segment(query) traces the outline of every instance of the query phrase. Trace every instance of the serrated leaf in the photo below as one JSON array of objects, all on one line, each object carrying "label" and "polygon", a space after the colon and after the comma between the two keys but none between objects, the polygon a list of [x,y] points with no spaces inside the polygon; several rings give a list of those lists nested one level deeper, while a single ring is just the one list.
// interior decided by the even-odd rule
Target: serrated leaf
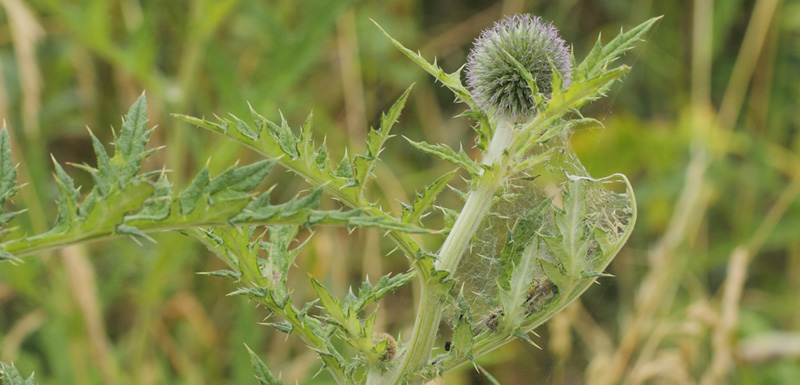
[{"label": "serrated leaf", "polygon": [[467,109],[458,116],[466,117],[474,120],[477,122],[471,126],[477,135],[476,141],[476,145],[480,150],[485,151],[488,149],[489,139],[494,135],[494,127],[490,124],[486,114],[476,109]]},{"label": "serrated leaf", "polygon": [[259,356],[245,344],[245,346],[249,354],[251,359],[251,363],[255,371],[255,376],[258,381],[260,385],[283,385],[282,381],[279,380],[274,377]]},{"label": "serrated leaf", "polygon": [[287,217],[295,215],[302,210],[314,210],[318,208],[321,201],[322,191],[322,187],[312,188],[309,193],[301,197],[297,197],[282,205],[280,215],[282,217]]},{"label": "serrated leaf", "polygon": [[264,323],[264,325],[271,326],[283,333],[288,335],[292,333],[293,329],[293,327],[290,323],[286,322],[276,322],[274,323]]},{"label": "serrated leaf", "polygon": [[456,95],[457,99],[469,105],[472,109],[477,109],[468,90],[461,84],[461,69],[449,74],[440,68],[435,62],[432,64],[427,61],[420,55],[410,50],[404,46],[398,41],[393,38],[376,22],[372,20],[373,22],[387,38],[391,41],[394,46],[414,62],[439,81]]},{"label": "serrated leaf", "polygon": [[345,304],[353,313],[358,313],[371,303],[377,302],[387,294],[403,286],[407,283],[415,276],[415,272],[409,272],[392,276],[389,274],[382,276],[374,286],[367,281],[363,282],[356,299],[352,302],[346,300]]},{"label": "serrated leaf", "polygon": [[367,153],[361,156],[356,159],[356,172],[359,184],[364,188],[368,179],[372,174],[376,163],[386,141],[391,137],[390,133],[392,128],[397,122],[413,86],[412,83],[390,108],[387,112],[381,115],[380,127],[376,130],[372,130],[368,133],[367,148]]},{"label": "serrated leaf", "polygon": [[127,221],[140,220],[161,221],[167,218],[170,214],[171,205],[173,198],[171,185],[166,177],[166,173],[162,173],[160,177],[155,183],[155,189],[152,196],[145,200],[143,209],[136,214],[127,216],[125,219]]},{"label": "serrated leaf", "polygon": [[454,319],[455,325],[453,333],[452,349],[466,356],[469,361],[473,359],[472,353],[473,345],[473,337],[474,335],[471,324],[469,304],[463,294],[464,293],[460,291],[455,303],[457,305]]},{"label": "serrated leaf", "polygon": [[541,347],[536,344],[528,335],[528,334],[522,331],[518,330],[514,331],[514,336],[519,339],[526,342],[531,345],[539,349],[541,349]]},{"label": "serrated leaf", "polygon": [[561,267],[548,260],[540,258],[540,264],[547,278],[559,289],[559,293],[567,293],[572,287],[572,279],[563,271]]},{"label": "serrated leaf", "polygon": [[302,158],[306,159],[306,162],[310,162],[314,157],[315,154],[314,149],[314,144],[312,135],[313,119],[313,113],[309,113],[309,114],[301,127],[299,143],[298,147],[300,154]]},{"label": "serrated leaf", "polygon": [[437,196],[441,193],[458,170],[456,169],[445,174],[426,187],[422,192],[417,194],[414,202],[410,205],[404,207],[404,212],[402,217],[402,221],[408,223],[413,223],[419,221],[426,212],[433,204]]},{"label": "serrated leaf", "polygon": [[325,141],[324,140],[319,149],[315,152],[315,156],[314,161],[317,167],[321,171],[325,171],[329,168],[328,157],[328,153]]},{"label": "serrated leaf", "polygon": [[353,172],[350,159],[345,152],[344,158],[339,162],[335,175],[338,177],[350,180],[353,178]]},{"label": "serrated leaf", "polygon": [[194,179],[191,183],[181,195],[179,201],[181,214],[185,216],[192,212],[200,200],[206,192],[210,179],[209,171],[206,166]]},{"label": "serrated leaf", "polygon": [[243,277],[241,273],[235,271],[224,269],[220,270],[205,272],[199,272],[196,274],[201,275],[212,276],[216,277],[231,278],[237,281]]},{"label": "serrated leaf", "polygon": [[139,229],[137,227],[128,225],[121,224],[117,226],[115,230],[117,234],[124,235],[128,235],[137,238],[143,239],[151,242],[155,242],[155,240]]},{"label": "serrated leaf", "polygon": [[311,283],[319,298],[321,303],[329,315],[335,320],[344,326],[347,317],[338,300],[334,298],[324,285],[323,285],[312,276],[311,279]]},{"label": "serrated leaf", "polygon": [[93,147],[97,161],[97,169],[90,172],[95,182],[95,187],[98,191],[101,197],[105,197],[109,192],[111,185],[116,180],[116,173],[112,165],[109,157],[103,145],[95,135],[89,129],[89,134],[91,138]]},{"label": "serrated leaf", "polygon": [[[297,144],[298,140],[295,136],[285,119],[281,115],[281,124],[280,126],[264,118],[260,115],[254,113],[254,116],[258,117],[267,129],[267,131],[276,143],[277,142],[282,151],[292,159],[296,159],[299,155],[297,148]],[[256,118],[253,119],[257,121]]]},{"label": "serrated leaf", "polygon": [[424,228],[418,227],[414,225],[396,220],[391,218],[375,216],[354,216],[347,219],[346,224],[347,228],[366,227],[373,227],[391,231],[397,231],[407,233],[431,233],[432,231]]},{"label": "serrated leaf", "polygon": [[238,132],[247,137],[254,140],[258,139],[259,133],[254,130],[245,122],[243,120],[232,114],[229,114],[234,121],[234,126],[238,131]]},{"label": "serrated leaf", "polygon": [[14,255],[10,253],[0,249],[0,260],[12,260],[16,258]]},{"label": "serrated leaf", "polygon": [[560,241],[564,254],[556,256],[570,276],[577,277],[584,271],[586,260],[586,254],[589,248],[589,241],[585,235],[586,208],[585,181],[579,179],[568,182],[564,194],[564,211],[556,211],[555,221],[560,237]]},{"label": "serrated leaf", "polygon": [[575,82],[567,89],[551,98],[545,111],[545,115],[554,118],[559,117],[571,108],[578,108],[594,100],[603,95],[614,81],[620,78],[630,70],[630,67],[623,65],[581,82]]},{"label": "serrated leaf", "polygon": [[240,198],[248,192],[258,186],[271,171],[276,161],[268,159],[242,167],[232,166],[213,179],[208,183],[207,192],[215,201]]},{"label": "serrated leaf", "polygon": [[658,16],[650,19],[640,24],[627,32],[622,32],[618,35],[610,42],[606,46],[602,46],[599,39],[596,45],[584,61],[576,70],[576,75],[587,74],[587,79],[595,76],[607,65],[632,48],[634,44],[642,40],[642,38],[662,16]]},{"label": "serrated leaf", "polygon": [[110,161],[119,171],[119,176],[118,181],[121,187],[126,186],[128,182],[139,172],[142,161],[149,154],[146,150],[146,145],[149,139],[151,131],[147,129],[146,104],[145,94],[143,92],[129,110],[123,122],[119,137],[115,140],[115,155]]},{"label": "serrated leaf", "polygon": [[17,368],[12,364],[8,365],[0,361],[0,384],[5,385],[36,385],[33,374],[28,378],[26,380],[19,372]]},{"label": "serrated leaf", "polygon": [[[500,301],[507,319],[514,323],[521,322],[523,318],[521,315],[525,311],[523,305],[526,301],[527,296],[534,278],[539,255],[541,254],[539,248],[539,237],[535,236],[527,242],[530,242],[524,250],[517,263],[512,264],[512,269],[508,283],[510,287],[504,288],[502,284],[499,295]],[[515,324],[511,327],[515,328],[519,325]]]},{"label": "serrated leaf", "polygon": [[449,208],[437,206],[437,207],[443,214],[444,224],[444,228],[442,231],[445,233],[449,233],[458,218],[459,212],[455,210]]},{"label": "serrated leaf", "polygon": [[423,141],[417,142],[410,139],[406,138],[408,142],[418,149],[424,152],[451,163],[464,169],[474,176],[479,176],[482,174],[483,170],[479,163],[472,160],[462,149],[458,152],[443,144],[436,145],[432,145]]},{"label": "serrated leaf", "polygon": [[[533,253],[535,258],[538,253],[539,232],[542,223],[544,223],[544,210],[550,210],[551,204],[549,200],[545,200],[532,208],[520,219],[515,223],[513,228],[506,237],[506,241],[500,252],[500,259],[505,267],[500,271],[498,282],[502,290],[509,291],[514,287],[512,281],[515,274],[519,274],[518,269],[520,265],[525,265],[530,268],[530,272],[532,275],[533,269],[530,261],[522,261],[528,257],[528,252]],[[529,279],[522,287],[529,285],[532,279]]]},{"label": "serrated leaf", "polygon": [[501,385],[498,380],[497,380],[486,370],[482,367],[478,365],[478,370],[492,385]]},{"label": "serrated leaf", "polygon": [[13,163],[10,139],[5,123],[0,131],[0,215],[4,212],[6,200],[12,197],[17,190],[16,184],[17,170]]},{"label": "serrated leaf", "polygon": [[76,221],[78,213],[78,202],[80,198],[79,191],[74,187],[74,183],[71,177],[66,173],[58,162],[50,156],[54,164],[55,174],[55,178],[59,191],[59,195],[57,199],[58,209],[58,214],[54,228],[61,230],[69,227],[72,223]]}]

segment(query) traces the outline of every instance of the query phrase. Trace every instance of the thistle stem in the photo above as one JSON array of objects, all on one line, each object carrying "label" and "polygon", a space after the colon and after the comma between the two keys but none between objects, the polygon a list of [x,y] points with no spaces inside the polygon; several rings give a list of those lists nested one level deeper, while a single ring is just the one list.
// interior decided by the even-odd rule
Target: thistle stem
[{"label": "thistle stem", "polygon": [[[448,236],[440,250],[436,266],[437,270],[447,270],[451,277],[455,273],[460,261],[479,225],[489,209],[495,193],[504,181],[502,154],[514,139],[513,124],[506,121],[499,121],[483,160],[484,164],[490,166],[478,180]],[[405,376],[425,367],[430,359],[446,302],[446,294],[435,285],[441,284],[434,280],[423,280],[421,296],[413,333],[407,344],[402,362],[387,375],[386,380],[379,383],[397,385],[406,379],[410,385],[419,382],[424,378],[409,378]],[[374,379],[368,379],[367,383],[375,385]]]}]

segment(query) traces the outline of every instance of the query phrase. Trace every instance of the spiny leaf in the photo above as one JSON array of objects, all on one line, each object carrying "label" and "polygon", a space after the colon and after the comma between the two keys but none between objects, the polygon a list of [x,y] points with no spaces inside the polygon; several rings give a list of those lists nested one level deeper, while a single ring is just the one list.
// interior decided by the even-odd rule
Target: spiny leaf
[{"label": "spiny leaf", "polygon": [[567,183],[564,200],[564,208],[563,212],[556,212],[555,222],[561,237],[561,243],[566,254],[559,259],[567,271],[571,276],[575,277],[583,270],[585,263],[585,258],[589,247],[589,243],[585,233],[586,209],[585,181],[579,179]]},{"label": "spiny leaf", "polygon": [[[524,311],[523,306],[534,278],[538,256],[541,254],[539,248],[539,238],[536,235],[529,240],[529,244],[524,250],[518,262],[512,264],[513,268],[511,272],[507,287],[501,287],[499,295],[500,301],[507,319],[514,323],[522,321],[521,315]],[[514,329],[519,325],[511,325]]]},{"label": "spiny leaf", "polygon": [[494,128],[492,124],[490,124],[488,118],[485,113],[475,109],[467,109],[458,116],[470,118],[476,121],[472,126],[477,136],[476,141],[476,145],[480,150],[485,151],[488,149],[489,139],[494,135]]},{"label": "spiny leaf", "polygon": [[630,67],[622,65],[597,76],[584,81],[573,83],[567,90],[552,97],[548,103],[545,111],[545,115],[551,117],[558,117],[571,108],[578,108],[598,98],[603,95],[614,81],[620,78],[630,70]]},{"label": "spiny leaf", "polygon": [[184,191],[181,195],[179,202],[182,215],[187,215],[192,212],[200,200],[207,190],[207,187],[210,181],[209,169],[205,167]]},{"label": "spiny leaf", "polygon": [[259,118],[265,125],[269,134],[279,145],[283,152],[291,157],[291,159],[296,159],[299,154],[297,148],[297,144],[298,140],[295,136],[285,119],[281,115],[281,125],[279,126],[268,120],[253,112],[257,123]]},{"label": "spiny leaf", "polygon": [[274,377],[259,356],[245,344],[246,349],[247,349],[251,359],[251,363],[255,371],[255,376],[258,381],[260,385],[283,385],[282,381],[279,380]]},{"label": "spiny leaf", "polygon": [[283,205],[280,216],[287,217],[292,216],[305,209],[314,210],[319,207],[322,194],[322,187],[312,188],[310,193],[304,196],[292,200]]},{"label": "spiny leaf", "polygon": [[16,258],[14,255],[1,249],[0,250],[0,261],[7,260],[12,260]]},{"label": "spiny leaf", "polygon": [[122,224],[116,227],[116,233],[122,235],[127,235],[152,242],[155,242],[155,240],[136,227]]},{"label": "spiny leaf", "polygon": [[97,163],[97,169],[89,170],[95,182],[95,187],[100,195],[103,197],[107,196],[111,187],[111,183],[115,178],[116,173],[111,163],[111,161],[103,145],[95,135],[89,129],[89,134],[91,138],[94,151],[96,155]]},{"label": "spiny leaf", "polygon": [[433,145],[422,141],[416,142],[410,139],[406,138],[408,142],[418,149],[424,152],[463,168],[474,176],[479,176],[482,174],[483,170],[479,163],[472,160],[461,148],[459,152],[455,152],[452,148],[443,144]]},{"label": "spiny leaf", "polygon": [[58,206],[58,214],[54,228],[59,230],[68,228],[70,224],[76,221],[78,213],[78,202],[80,198],[79,191],[74,187],[74,183],[71,177],[67,174],[56,160],[51,155],[55,170],[55,179],[60,193],[57,200]]},{"label": "spiny leaf", "polygon": [[467,104],[473,109],[477,109],[468,90],[462,85],[460,73],[461,69],[449,74],[436,65],[436,61],[432,64],[427,61],[420,55],[410,50],[404,46],[398,41],[393,38],[376,22],[372,20],[373,22],[380,30],[392,43],[399,50],[427,72],[433,76],[454,93],[459,100]]},{"label": "spiny leaf", "polygon": [[17,170],[13,163],[10,140],[7,129],[4,122],[3,128],[0,131],[0,214],[4,213],[4,207],[6,200],[12,197],[17,190],[16,183]]},{"label": "spiny leaf", "polygon": [[353,172],[351,162],[345,150],[345,154],[343,158],[339,163],[336,170],[335,175],[340,178],[351,180],[353,177]]},{"label": "spiny leaf", "polygon": [[473,339],[474,333],[472,329],[471,310],[461,290],[456,300],[456,310],[454,320],[455,325],[453,332],[452,349],[465,356],[468,360],[473,360],[472,349],[473,351]]},{"label": "spiny leaf", "polygon": [[233,280],[238,281],[241,279],[242,275],[241,273],[231,270],[224,269],[220,270],[217,270],[205,272],[199,272],[195,274],[201,275],[232,278]]},{"label": "spiny leaf", "polygon": [[382,113],[380,127],[376,130],[372,130],[368,133],[367,148],[367,153],[356,158],[356,173],[359,184],[364,188],[368,179],[373,172],[376,163],[386,141],[391,137],[390,133],[392,128],[399,118],[400,114],[404,107],[413,85],[412,83],[386,113]]},{"label": "spiny leaf", "polygon": [[410,206],[405,206],[402,221],[408,223],[413,223],[420,220],[426,212],[433,204],[436,198],[444,189],[457,171],[456,169],[442,176],[426,187],[421,193],[417,193],[416,198]]},{"label": "spiny leaf", "polygon": [[485,376],[487,380],[493,385],[501,385],[498,380],[497,380],[486,370],[481,366],[477,364],[478,371]]},{"label": "spiny leaf", "polygon": [[24,379],[17,369],[13,364],[8,365],[0,361],[0,385],[36,385],[33,374],[28,378]]},{"label": "spiny leaf", "polygon": [[139,171],[143,159],[149,154],[146,150],[146,145],[148,141],[151,131],[147,129],[146,104],[145,94],[143,92],[130,109],[123,122],[123,125],[119,136],[115,142],[116,151],[114,156],[111,161],[119,171],[119,180],[120,186],[125,186],[129,180],[135,176]]},{"label": "spiny leaf", "polygon": [[334,298],[332,294],[327,290],[328,289],[312,276],[311,277],[311,283],[328,315],[338,322],[339,324],[344,325],[348,318],[341,306],[338,300]]},{"label": "spiny leaf", "polygon": [[541,349],[541,347],[536,344],[528,335],[528,334],[522,331],[518,330],[514,331],[514,336],[519,339],[526,342],[536,348]]},{"label": "spiny leaf", "polygon": [[371,303],[379,301],[385,295],[403,286],[414,277],[415,273],[411,272],[392,276],[389,274],[382,276],[374,286],[368,280],[363,282],[358,292],[357,298],[349,298],[345,300],[345,306],[349,308],[352,312],[358,313]]},{"label": "spiny leaf", "polygon": [[414,86],[412,83],[404,92],[392,106],[387,113],[382,114],[381,118],[381,122],[379,130],[371,131],[369,135],[368,146],[368,150],[377,157],[382,150],[383,145],[390,136],[389,134],[392,128],[397,122],[409,95]]},{"label": "spiny leaf", "polygon": [[313,120],[313,113],[310,113],[301,127],[298,149],[302,158],[306,160],[307,166],[311,166],[310,162],[314,159],[315,154],[314,147],[314,143],[312,134]]},{"label": "spiny leaf", "polygon": [[587,57],[576,70],[576,75],[580,77],[590,78],[596,76],[605,67],[627,51],[631,49],[635,43],[641,41],[643,36],[652,28],[655,23],[664,16],[659,16],[650,19],[633,28],[627,32],[622,32],[604,47],[601,45],[599,37],[597,43],[593,49]]},{"label": "spiny leaf", "polygon": [[[550,209],[551,204],[549,200],[546,200],[532,208],[520,219],[515,223],[513,228],[508,234],[504,245],[500,252],[500,259],[503,263],[504,269],[500,271],[498,282],[503,290],[509,291],[514,286],[510,283],[520,264],[529,264],[529,262],[523,262],[523,258],[527,255],[530,249],[535,255],[538,248],[538,235],[542,223],[544,223],[544,211]],[[522,285],[527,286],[531,280]],[[532,273],[533,268],[529,269]]]},{"label": "spiny leaf", "polygon": [[160,221],[166,219],[170,213],[170,209],[173,198],[171,185],[166,176],[164,171],[155,183],[155,190],[152,196],[145,201],[143,209],[139,213],[125,217],[125,221],[144,220]]},{"label": "spiny leaf", "polygon": [[559,293],[568,293],[571,288],[573,287],[572,278],[566,274],[560,266],[553,262],[546,259],[540,258],[539,261],[543,271],[549,280],[559,289]]},{"label": "spiny leaf", "polygon": [[240,198],[248,192],[258,186],[271,171],[276,161],[268,159],[242,167],[232,166],[216,177],[209,181],[207,189],[207,193],[215,201],[219,201]]},{"label": "spiny leaf", "polygon": [[245,136],[254,140],[258,139],[259,133],[254,130],[245,122],[233,114],[229,114],[234,121],[234,126],[239,132]]},{"label": "spiny leaf", "polygon": [[329,166],[328,159],[328,153],[326,144],[323,140],[323,142],[319,149],[315,153],[314,162],[317,167],[319,171],[327,171]]}]

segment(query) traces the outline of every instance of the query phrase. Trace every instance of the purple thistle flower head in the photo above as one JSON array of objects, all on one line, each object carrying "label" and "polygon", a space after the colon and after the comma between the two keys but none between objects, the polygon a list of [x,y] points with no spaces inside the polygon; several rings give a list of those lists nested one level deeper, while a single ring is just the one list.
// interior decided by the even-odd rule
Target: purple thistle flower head
[{"label": "purple thistle flower head", "polygon": [[492,28],[483,31],[468,56],[466,78],[472,96],[480,108],[485,112],[517,122],[528,120],[535,114],[535,102],[530,88],[512,61],[508,57],[509,53],[532,74],[539,92],[548,98],[552,95],[552,71],[549,59],[561,75],[565,87],[570,84],[572,68],[570,49],[559,36],[557,29],[540,18],[529,14],[517,14],[496,22]]}]

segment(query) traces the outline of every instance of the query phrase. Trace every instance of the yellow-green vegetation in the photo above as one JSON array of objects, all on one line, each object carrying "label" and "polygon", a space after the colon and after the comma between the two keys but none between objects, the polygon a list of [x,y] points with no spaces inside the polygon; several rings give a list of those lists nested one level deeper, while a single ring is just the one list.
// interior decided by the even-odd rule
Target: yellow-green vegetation
[{"label": "yellow-green vegetation", "polygon": [[[75,2],[6,0],[0,1],[0,112],[7,125],[0,136],[0,258],[0,305],[0,383],[38,384],[133,384],[416,383],[446,371],[445,383],[638,384],[645,383],[792,384],[800,374],[800,204],[800,142],[794,105],[800,96],[800,83],[792,80],[800,50],[800,5],[780,1],[594,2],[590,1],[461,3],[400,0],[377,2],[313,0],[300,2],[79,0]],[[518,122],[501,119],[474,103],[460,71],[475,38],[503,16],[526,11],[553,22],[578,61],[533,74],[509,52],[507,71],[516,72],[534,111]],[[541,94],[535,77],[543,73],[554,76]]]}]

